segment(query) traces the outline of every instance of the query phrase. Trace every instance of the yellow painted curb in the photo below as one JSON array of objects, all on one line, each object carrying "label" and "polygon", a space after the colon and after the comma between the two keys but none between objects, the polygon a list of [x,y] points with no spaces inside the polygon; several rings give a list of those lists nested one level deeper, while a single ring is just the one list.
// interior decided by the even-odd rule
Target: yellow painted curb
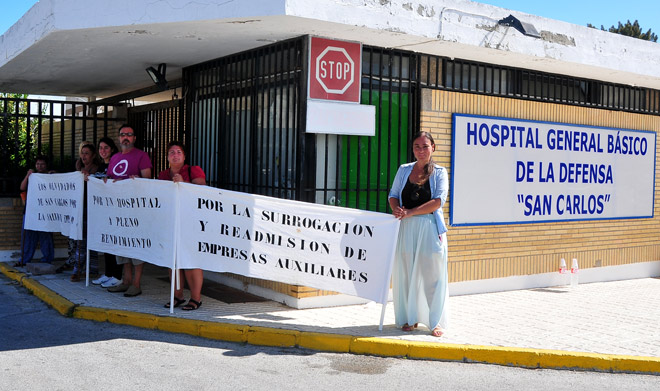
[{"label": "yellow painted curb", "polygon": [[612,365],[610,370],[617,372],[628,372],[651,373],[660,374],[660,358],[656,357],[643,357],[635,356],[613,355],[611,357]]},{"label": "yellow painted curb", "polygon": [[467,345],[465,349],[465,357],[464,361],[469,362],[481,362],[532,368],[538,367],[539,361],[538,350],[521,348],[513,348],[493,346]]},{"label": "yellow painted curb", "polygon": [[250,326],[247,331],[247,343],[255,345],[259,345],[281,347],[295,347],[300,333],[299,331],[261,327],[255,326]]},{"label": "yellow painted curb", "polygon": [[183,333],[196,336],[200,336],[199,335],[200,326],[197,320],[190,319],[186,319],[170,317],[158,317],[157,329],[164,331],[178,333]]},{"label": "yellow painted curb", "polygon": [[129,325],[149,329],[156,329],[157,327],[158,320],[156,316],[149,314],[144,314],[130,311],[120,310],[107,310],[108,318],[108,322],[119,324]]},{"label": "yellow painted curb", "polygon": [[21,282],[22,279],[26,277],[25,273],[19,271],[3,262],[0,262],[0,271],[6,276],[12,280],[19,282]]},{"label": "yellow painted curb", "polygon": [[30,278],[22,278],[22,284],[36,296],[52,307],[61,314],[67,316],[71,316],[75,305],[55,292],[44,286],[40,283]]},{"label": "yellow painted curb", "polygon": [[200,326],[199,331],[199,336],[205,338],[242,343],[247,343],[247,333],[249,326],[237,324],[218,323],[206,321],[199,321]]},{"label": "yellow painted curb", "polygon": [[108,314],[106,309],[84,306],[78,306],[74,308],[73,317],[76,318],[90,320],[100,322],[108,322]]},{"label": "yellow painted curb", "polygon": [[408,358],[419,359],[429,359],[453,361],[464,361],[467,345],[449,344],[409,341]]},{"label": "yellow painted curb", "polygon": [[150,329],[159,329],[164,331],[197,335],[205,338],[258,345],[285,347],[299,347],[323,351],[342,352],[383,356],[484,363],[533,368],[576,369],[634,373],[660,374],[660,357],[630,356],[551,350],[419,342],[375,337],[356,337],[338,334],[327,334],[214,322],[158,316],[122,310],[112,310],[83,306],[77,306],[43,285],[1,262],[0,271],[9,278],[21,283],[36,296],[65,316],[73,316],[77,318],[98,321],[106,321]]},{"label": "yellow painted curb", "polygon": [[581,352],[575,352],[551,350],[547,350],[543,351],[539,351],[539,366],[546,368],[566,368],[568,369],[577,368],[603,370],[609,370],[611,366],[610,355]]},{"label": "yellow painted curb", "polygon": [[409,341],[372,337],[354,337],[351,342],[350,349],[350,353],[397,357],[402,357],[407,356],[409,347]]},{"label": "yellow painted curb", "polygon": [[302,332],[299,337],[298,344],[299,347],[315,350],[331,352],[347,353],[350,351],[350,347],[353,336],[336,334],[328,334],[309,332]]},{"label": "yellow painted curb", "polygon": [[552,350],[539,350],[539,367],[546,368],[595,370],[602,371],[628,372],[649,373],[660,374],[660,358],[655,357],[615,355],[581,352],[572,352]]}]

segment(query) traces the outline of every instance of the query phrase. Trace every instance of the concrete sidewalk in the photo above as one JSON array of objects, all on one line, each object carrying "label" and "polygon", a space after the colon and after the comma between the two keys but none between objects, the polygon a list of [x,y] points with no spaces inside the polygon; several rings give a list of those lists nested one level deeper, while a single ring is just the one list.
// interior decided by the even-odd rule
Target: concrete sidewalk
[{"label": "concrete sidewalk", "polygon": [[0,262],[0,270],[9,277],[20,282],[63,314],[100,321],[108,321],[226,340],[274,346],[296,346],[320,350],[432,359],[481,362],[537,368],[573,368],[593,370],[650,373],[660,374],[660,279],[651,278],[580,285],[576,288],[561,287],[513,291],[450,297],[450,327],[442,338],[431,337],[428,329],[422,328],[408,334],[395,327],[392,302],[387,305],[383,332],[377,331],[382,305],[374,303],[330,308],[296,310],[272,301],[237,303],[229,304],[205,295],[200,310],[187,312],[176,308],[173,316],[163,306],[169,299],[169,285],[166,281],[167,269],[150,267],[143,278],[143,294],[131,299],[96,286],[70,282],[68,273],[54,275],[28,276],[23,268],[17,270]]}]

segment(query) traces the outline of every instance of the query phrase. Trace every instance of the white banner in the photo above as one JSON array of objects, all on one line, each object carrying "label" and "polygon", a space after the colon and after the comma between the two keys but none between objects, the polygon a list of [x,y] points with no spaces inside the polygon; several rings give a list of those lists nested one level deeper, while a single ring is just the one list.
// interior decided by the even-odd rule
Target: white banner
[{"label": "white banner", "polygon": [[651,131],[641,131],[503,118],[454,114],[451,184],[451,225],[501,224],[512,223],[653,217],[654,208],[656,133]]},{"label": "white banner", "polygon": [[27,194],[25,228],[31,230],[49,232],[59,232],[72,239],[80,241],[83,237],[83,209],[84,177],[81,171],[61,174],[46,174],[32,173],[29,178]]},{"label": "white banner", "polygon": [[87,198],[88,214],[87,245],[89,249],[121,256],[135,258],[164,267],[172,267],[175,248],[175,230],[177,209],[176,200],[177,185],[173,182],[144,179],[129,179],[115,182],[108,180],[106,184],[100,179],[89,177]]},{"label": "white banner", "polygon": [[391,215],[266,197],[183,183],[179,185],[181,215],[177,265],[181,268],[198,268],[220,272],[229,272],[246,276],[340,292],[386,303],[393,257],[400,222]]}]

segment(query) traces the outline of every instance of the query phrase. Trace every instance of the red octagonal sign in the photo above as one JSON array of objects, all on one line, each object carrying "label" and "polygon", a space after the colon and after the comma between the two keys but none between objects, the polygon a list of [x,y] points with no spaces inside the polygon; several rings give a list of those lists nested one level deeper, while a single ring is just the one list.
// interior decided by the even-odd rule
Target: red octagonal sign
[{"label": "red octagonal sign", "polygon": [[358,103],[360,99],[361,51],[361,43],[331,40],[317,37],[311,37],[310,47],[309,98],[316,99],[335,100]]}]

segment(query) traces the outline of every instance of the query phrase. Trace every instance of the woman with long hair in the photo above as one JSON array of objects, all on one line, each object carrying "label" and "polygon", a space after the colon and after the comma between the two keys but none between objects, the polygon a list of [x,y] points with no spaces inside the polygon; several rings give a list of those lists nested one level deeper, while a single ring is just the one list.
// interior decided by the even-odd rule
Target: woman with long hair
[{"label": "woman with long hair", "polygon": [[[122,267],[117,264],[115,255],[106,253],[104,255],[104,261],[105,267],[104,274],[92,281],[93,284],[100,285],[104,288],[110,288],[121,284],[122,276]],[[98,143],[98,153],[102,161],[96,176],[101,178],[106,176],[108,165],[111,157],[119,151],[114,141],[108,137],[102,137]]]},{"label": "woman with long hair", "polygon": [[401,221],[395,256],[393,272],[393,294],[396,324],[404,331],[413,331],[420,323],[426,325],[435,337],[442,336],[447,326],[448,315],[446,306],[448,297],[447,252],[446,227],[442,211],[442,207],[446,199],[448,190],[448,178],[446,169],[433,163],[432,154],[435,150],[435,145],[432,135],[427,132],[420,132],[413,136],[413,151],[416,161],[401,165],[397,172],[388,199],[393,215]]},{"label": "woman with long hair", "polygon": [[[72,249],[72,256],[74,257],[73,272],[71,279],[72,282],[77,282],[81,280],[81,276],[86,262],[86,213],[87,209],[85,204],[83,210],[83,239],[79,240],[70,240],[69,242]],[[98,171],[99,165],[99,160],[97,155],[95,146],[89,142],[83,141],[80,146],[79,151],[79,159],[76,165],[77,171],[81,171],[86,177],[94,174]],[[85,193],[86,195],[86,186]]]}]

